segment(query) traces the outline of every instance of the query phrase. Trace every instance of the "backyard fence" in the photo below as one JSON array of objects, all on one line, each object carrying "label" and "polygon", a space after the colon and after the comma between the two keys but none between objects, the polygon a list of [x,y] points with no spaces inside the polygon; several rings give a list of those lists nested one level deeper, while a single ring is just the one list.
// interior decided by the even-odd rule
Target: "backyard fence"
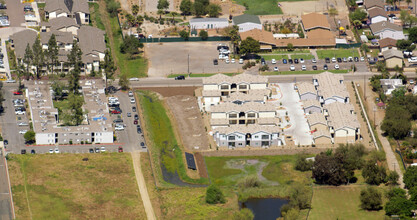
[{"label": "backyard fence", "polygon": [[349,48],[357,48],[361,46],[361,43],[355,43],[353,44],[336,44],[336,46],[334,47],[339,48],[346,48],[344,49]]},{"label": "backyard fence", "polygon": [[191,42],[218,41],[230,41],[230,37],[218,36],[215,36],[211,37],[206,38],[208,39],[203,39],[200,37],[190,37],[187,39],[185,39],[181,37],[171,37],[153,38],[144,38],[140,39],[140,42],[143,43],[151,43],[176,42]]}]

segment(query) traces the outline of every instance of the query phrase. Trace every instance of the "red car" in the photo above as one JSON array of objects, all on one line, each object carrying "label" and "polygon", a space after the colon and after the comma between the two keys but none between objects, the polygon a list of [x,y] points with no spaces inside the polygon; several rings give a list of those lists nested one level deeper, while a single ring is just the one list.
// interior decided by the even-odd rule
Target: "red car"
[{"label": "red car", "polygon": [[138,120],[134,120],[134,124],[137,125],[138,124]]},{"label": "red car", "polygon": [[117,110],[114,110],[110,112],[113,114],[120,114],[121,112]]},{"label": "red car", "polygon": [[119,153],[123,152],[123,148],[120,146],[119,145],[118,151]]},{"label": "red car", "polygon": [[12,94],[17,95],[21,95],[24,94],[20,91],[16,91]]}]

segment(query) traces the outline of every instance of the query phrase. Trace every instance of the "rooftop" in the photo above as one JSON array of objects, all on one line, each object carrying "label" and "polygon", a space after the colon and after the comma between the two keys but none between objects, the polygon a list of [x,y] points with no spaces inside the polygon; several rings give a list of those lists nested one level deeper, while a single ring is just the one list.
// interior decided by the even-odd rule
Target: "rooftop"
[{"label": "rooftop", "polygon": [[241,32],[240,35],[242,39],[246,39],[247,37],[251,37],[254,39],[259,41],[260,43],[267,44],[275,45],[276,43],[276,41],[274,37],[272,32],[256,29],[252,29],[252,30]]},{"label": "rooftop", "polygon": [[382,52],[384,59],[398,58],[403,59],[403,55],[402,52],[396,49],[389,49],[387,50],[386,50]]},{"label": "rooftop", "polygon": [[245,135],[248,133],[252,134],[260,132],[273,133],[279,133],[281,129],[279,127],[275,126],[264,126],[258,125],[251,124],[247,125],[236,125],[228,127],[219,127],[214,129],[214,133],[219,132],[217,133],[228,135],[233,133],[237,133]]},{"label": "rooftop", "polygon": [[310,13],[301,16],[302,22],[305,30],[307,31],[311,29],[318,28],[330,29],[330,25],[327,19],[326,15],[321,14],[317,13]]},{"label": "rooftop", "polygon": [[276,108],[273,104],[269,103],[250,102],[246,102],[240,105],[232,103],[233,102],[224,102],[217,105],[213,106],[212,105],[210,110],[212,113],[221,112],[252,112],[250,111],[257,112],[275,112]]},{"label": "rooftop", "polygon": [[312,93],[317,95],[317,91],[315,87],[312,83],[304,82],[300,82],[302,83],[297,83],[298,93],[301,95],[307,93]]},{"label": "rooftop", "polygon": [[310,126],[317,124],[322,124],[327,125],[327,122],[323,114],[319,113],[312,113],[314,114],[309,114],[305,117],[307,117],[307,121]]},{"label": "rooftop", "polygon": [[255,89],[253,90],[249,90],[249,92],[247,94],[239,92],[235,92],[230,94],[227,97],[223,98],[223,101],[227,102],[240,101],[264,101],[266,95],[268,97],[271,92],[270,90],[266,89]]},{"label": "rooftop", "polygon": [[87,1],[88,0],[45,0],[46,5],[45,6],[45,11],[50,13],[51,12],[56,12],[60,13],[64,12],[69,13],[74,13],[78,12],[89,13],[89,7]]},{"label": "rooftop", "polygon": [[72,44],[74,40],[74,35],[70,32],[65,32],[59,31],[53,30],[55,31],[45,32],[40,32],[40,36],[41,44],[48,44],[48,42],[50,38],[52,35],[53,34],[55,35],[57,43],[70,44]]},{"label": "rooftop", "polygon": [[375,23],[374,23],[370,25],[371,30],[373,34],[376,34],[385,30],[388,29],[395,31],[403,31],[403,28],[401,26],[391,23],[387,21],[383,21]]},{"label": "rooftop", "polygon": [[356,129],[360,127],[360,125],[356,115],[353,112],[354,109],[352,105],[348,103],[347,104],[338,102],[333,102],[335,103],[328,104],[323,107],[323,108],[327,110],[329,115],[328,119],[328,123],[330,127],[331,126],[336,130],[346,127],[353,128],[351,129]]},{"label": "rooftop", "polygon": [[249,84],[252,83],[266,83],[268,82],[268,78],[264,76],[257,76],[244,73],[233,76],[229,76],[222,74],[217,74],[213,76],[203,78],[203,85],[206,84],[230,84],[234,83],[238,84],[245,83]]},{"label": "rooftop", "polygon": [[306,100],[302,101],[304,109],[305,108],[307,108],[313,106],[321,107],[321,105],[319,101],[315,99],[311,100]]},{"label": "rooftop", "polygon": [[324,137],[331,138],[330,131],[328,130],[318,130],[312,133],[313,137],[313,139],[319,138],[320,137]]},{"label": "rooftop", "polygon": [[37,32],[31,29],[28,29],[21,31],[14,34],[10,36],[10,40],[11,38],[13,41],[14,48],[15,52],[17,58],[21,58],[24,56],[26,47],[27,47],[27,43],[32,49],[32,46],[35,41],[37,36],[38,36]]},{"label": "rooftop", "polygon": [[228,22],[228,19],[226,18],[192,18],[194,19],[190,19],[190,23],[206,22]]},{"label": "rooftop", "polygon": [[382,16],[388,18],[387,13],[384,9],[377,7],[374,8],[370,9],[369,8],[368,13],[370,18],[373,18],[377,16]]},{"label": "rooftop", "polygon": [[369,9],[373,7],[378,7],[383,8],[385,4],[384,1],[385,0],[365,0],[364,4],[366,9]]},{"label": "rooftop", "polygon": [[381,39],[378,41],[379,43],[380,48],[389,47],[389,46],[396,47],[397,40],[390,38],[383,38],[385,39]]},{"label": "rooftop", "polygon": [[79,26],[75,21],[73,18],[65,17],[57,17],[59,18],[50,19],[49,21],[45,22],[41,22],[41,26],[51,27],[52,29],[59,30],[59,29],[68,27],[72,26],[79,27]]},{"label": "rooftop", "polygon": [[243,14],[244,15],[234,16],[232,20],[233,20],[233,24],[238,25],[244,23],[250,22],[252,23],[261,24],[261,22],[258,16],[257,15]]},{"label": "rooftop", "polygon": [[317,80],[318,84],[318,94],[324,98],[325,99],[333,97],[339,97],[344,98],[349,97],[349,94],[346,88],[346,86],[343,82],[343,76],[341,75],[334,74],[326,71],[320,74],[313,76],[313,79]]}]

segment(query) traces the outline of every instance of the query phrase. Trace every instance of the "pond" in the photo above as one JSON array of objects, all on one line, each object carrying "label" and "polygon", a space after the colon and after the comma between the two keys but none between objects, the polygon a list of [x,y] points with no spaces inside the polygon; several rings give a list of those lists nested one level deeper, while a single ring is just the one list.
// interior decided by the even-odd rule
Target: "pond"
[{"label": "pond", "polygon": [[253,212],[254,216],[254,220],[274,220],[280,217],[281,217],[281,207],[286,204],[288,204],[289,200],[276,198],[253,198],[249,199],[245,202],[239,204],[241,208],[247,208],[251,210]]}]

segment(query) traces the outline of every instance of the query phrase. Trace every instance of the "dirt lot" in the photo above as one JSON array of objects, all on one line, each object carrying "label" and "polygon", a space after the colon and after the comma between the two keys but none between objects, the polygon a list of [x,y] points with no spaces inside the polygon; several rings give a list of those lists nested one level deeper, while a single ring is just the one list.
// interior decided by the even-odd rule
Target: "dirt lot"
[{"label": "dirt lot", "polygon": [[189,150],[194,150],[196,146],[200,150],[204,150],[208,149],[208,142],[201,114],[197,104],[196,98],[193,96],[173,96],[166,99],[166,102],[175,118],[181,138],[185,148]]},{"label": "dirt lot", "polygon": [[198,88],[196,87],[177,87],[173,88],[161,87],[145,87],[139,89],[142,90],[157,92],[164,97],[168,97],[180,95],[194,96],[194,91]]},{"label": "dirt lot", "polygon": [[149,62],[148,77],[165,77],[171,74],[181,74],[188,73],[188,55],[189,57],[189,69],[190,73],[232,73],[242,71],[241,66],[243,65],[237,62],[234,64],[227,64],[220,60],[218,65],[213,65],[213,60],[218,58],[217,44],[222,43],[228,43],[226,42],[179,42],[175,43],[149,43],[145,44],[145,53]]},{"label": "dirt lot", "polygon": [[[346,5],[344,0],[331,0],[329,1],[325,0],[320,0],[316,1],[306,1],[284,2],[280,2],[282,11],[283,11],[284,15],[291,15],[300,16],[305,13],[318,12],[326,12],[328,11],[328,7],[334,6],[338,10],[339,16],[344,17],[348,12]],[[302,4],[302,7],[299,6]]]}]

